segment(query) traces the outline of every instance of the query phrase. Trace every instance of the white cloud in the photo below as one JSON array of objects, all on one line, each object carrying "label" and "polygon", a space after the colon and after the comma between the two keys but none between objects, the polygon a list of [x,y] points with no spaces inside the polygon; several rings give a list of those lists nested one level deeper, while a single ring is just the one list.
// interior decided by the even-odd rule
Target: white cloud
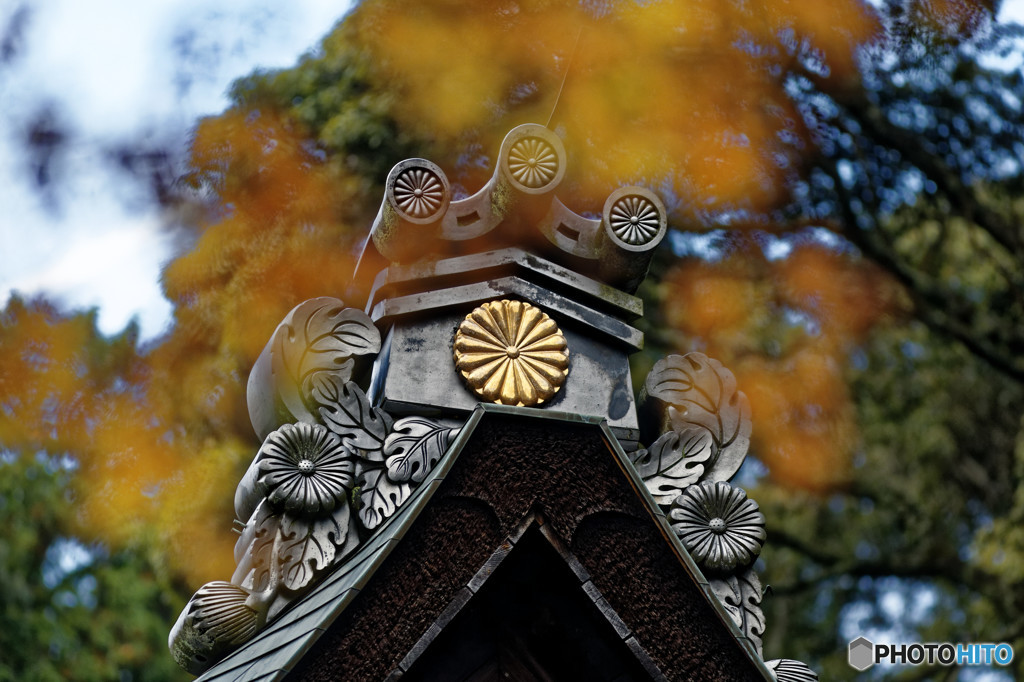
[{"label": "white cloud", "polygon": [[[184,149],[188,130],[200,116],[218,112],[227,106],[226,92],[232,81],[260,67],[273,68],[290,66],[321,39],[349,8],[349,1],[297,0],[284,4],[273,0],[91,0],[31,0],[23,52],[0,71],[0,307],[13,289],[29,296],[43,291],[73,307],[100,306],[99,326],[106,334],[121,330],[133,316],[139,316],[144,338],[162,333],[170,318],[170,305],[162,298],[158,283],[160,267],[171,257],[171,244],[161,231],[158,207],[125,206],[125,177],[109,171],[100,155],[105,144],[141,134],[169,132]],[[13,141],[34,114],[50,104],[73,134],[63,166],[66,174],[57,185],[60,211],[48,210],[33,187],[33,178]],[[0,4],[0,28],[4,27],[20,3]]]}]

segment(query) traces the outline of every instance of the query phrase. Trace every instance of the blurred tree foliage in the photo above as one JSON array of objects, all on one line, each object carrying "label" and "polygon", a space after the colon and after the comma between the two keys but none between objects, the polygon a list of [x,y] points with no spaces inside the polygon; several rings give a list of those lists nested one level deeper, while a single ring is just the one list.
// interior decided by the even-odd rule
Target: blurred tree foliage
[{"label": "blurred tree foliage", "polygon": [[[845,643],[861,633],[924,641],[1009,641],[1024,652],[1024,353],[1024,123],[1020,28],[995,24],[992,5],[964,0],[891,0],[878,8],[853,0],[824,3],[757,2],[483,3],[370,0],[360,5],[293,69],[251,75],[234,85],[232,109],[199,123],[175,207],[193,242],[162,274],[176,320],[168,335],[140,349],[131,328],[117,338],[101,338],[88,314],[66,314],[44,303],[12,300],[0,319],[0,440],[6,484],[0,491],[0,511],[18,531],[0,568],[23,607],[6,607],[4,633],[24,656],[2,673],[23,678],[52,651],[64,652],[46,672],[98,680],[114,669],[135,679],[163,678],[166,656],[156,622],[168,627],[192,588],[231,573],[231,492],[257,444],[247,421],[244,392],[246,374],[278,321],[298,302],[317,295],[338,295],[358,306],[369,283],[349,281],[356,256],[394,162],[421,155],[445,167],[457,193],[469,194],[484,182],[502,135],[518,122],[547,122],[565,138],[571,161],[560,195],[576,211],[595,211],[619,184],[645,183],[666,197],[674,229],[641,292],[648,302],[648,350],[634,358],[636,380],[664,352],[702,349],[733,369],[753,405],[755,462],[740,474],[770,521],[762,578],[768,584],[766,656],[804,658],[829,679],[850,679]],[[69,537],[93,546],[88,563],[65,573],[48,567]],[[961,670],[919,668],[891,674],[900,679],[955,679]],[[78,617],[94,627],[76,631]]]}]

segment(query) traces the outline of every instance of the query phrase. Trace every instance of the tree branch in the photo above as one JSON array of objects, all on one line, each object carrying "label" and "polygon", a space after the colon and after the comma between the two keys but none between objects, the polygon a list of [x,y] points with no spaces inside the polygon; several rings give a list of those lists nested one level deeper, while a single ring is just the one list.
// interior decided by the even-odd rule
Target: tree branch
[{"label": "tree branch", "polygon": [[851,197],[847,192],[834,166],[822,168],[832,178],[838,198],[837,203],[841,208],[846,237],[868,257],[893,274],[906,290],[921,321],[938,333],[946,335],[960,342],[972,353],[986,362],[995,369],[1019,382],[1024,383],[1024,358],[1020,359],[1008,350],[1001,349],[976,335],[964,321],[945,312],[958,297],[953,293],[936,286],[920,273],[894,257],[890,244],[882,244],[878,228],[871,230],[860,229],[850,204]]}]

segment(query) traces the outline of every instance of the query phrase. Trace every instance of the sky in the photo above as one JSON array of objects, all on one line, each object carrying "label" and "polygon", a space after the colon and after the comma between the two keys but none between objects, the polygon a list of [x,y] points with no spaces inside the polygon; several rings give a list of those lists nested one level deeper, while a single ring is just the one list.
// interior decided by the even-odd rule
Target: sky
[{"label": "sky", "polygon": [[[161,293],[158,280],[161,266],[173,256],[175,244],[146,186],[111,160],[111,151],[131,138],[185,152],[190,129],[200,116],[220,113],[228,104],[226,93],[232,81],[259,68],[288,67],[313,48],[349,8],[348,0],[122,0],[0,0],[0,308],[14,290],[27,297],[41,292],[71,308],[99,307],[98,325],[104,333],[117,333],[135,316],[145,339],[156,337],[169,325],[171,308]],[[59,151],[41,171],[37,158],[27,156],[18,140],[29,134],[40,117],[48,115],[66,135]]]},{"label": "sky", "polygon": [[[159,273],[177,247],[144,183],[109,160],[120,141],[141,139],[185,153],[190,129],[200,116],[220,113],[228,104],[226,93],[232,81],[259,68],[288,67],[312,49],[349,8],[349,0],[105,0],[0,0],[0,307],[14,291],[26,297],[42,292],[70,308],[98,307],[100,331],[113,335],[136,317],[144,339],[154,339],[169,327],[171,308],[160,292]],[[35,122],[48,116],[67,134],[64,143],[45,165],[25,155],[17,140],[24,139]],[[1024,21],[1024,0],[1005,0],[999,19]]]}]

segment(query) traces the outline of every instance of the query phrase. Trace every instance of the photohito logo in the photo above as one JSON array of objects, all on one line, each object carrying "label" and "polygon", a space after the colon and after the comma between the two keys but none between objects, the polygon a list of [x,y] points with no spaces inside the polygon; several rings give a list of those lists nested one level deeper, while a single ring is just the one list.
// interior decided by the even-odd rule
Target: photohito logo
[{"label": "photohito logo", "polygon": [[848,664],[860,672],[880,663],[920,665],[925,664],[931,665],[988,666],[996,665],[1005,666],[1012,662],[1014,655],[1012,645],[1005,643],[978,643],[962,644],[940,643],[876,644],[862,636],[850,641],[848,652]]}]

